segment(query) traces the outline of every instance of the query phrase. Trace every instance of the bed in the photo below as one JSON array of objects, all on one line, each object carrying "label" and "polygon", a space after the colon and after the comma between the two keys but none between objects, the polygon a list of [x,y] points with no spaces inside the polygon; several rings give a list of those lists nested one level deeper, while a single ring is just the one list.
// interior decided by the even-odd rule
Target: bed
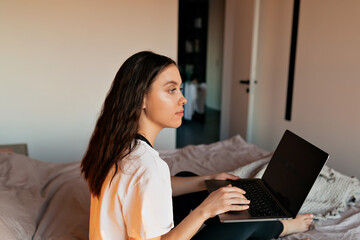
[{"label": "bed", "polygon": [[[88,239],[88,226],[90,199],[87,185],[80,173],[80,162],[58,163],[44,162],[30,158],[25,155],[0,151],[0,239]],[[308,238],[315,239],[360,239],[360,183],[358,179],[344,175],[325,165],[301,211],[306,212],[310,211],[315,214],[316,220],[310,231],[300,234],[295,234],[282,238],[287,240]],[[206,145],[188,146],[180,149],[160,151],[160,155],[168,163],[172,176],[181,171],[191,171],[197,174],[202,175],[222,171],[230,172],[241,177],[260,177],[264,171],[272,153],[266,151],[245,141],[238,135],[229,139]]]}]

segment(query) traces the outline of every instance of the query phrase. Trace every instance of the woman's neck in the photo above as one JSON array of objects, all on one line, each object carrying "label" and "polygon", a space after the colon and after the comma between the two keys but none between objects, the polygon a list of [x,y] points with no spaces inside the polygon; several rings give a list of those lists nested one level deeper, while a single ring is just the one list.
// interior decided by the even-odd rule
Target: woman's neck
[{"label": "woman's neck", "polygon": [[138,139],[145,142],[146,143],[151,147],[153,148],[153,145],[142,135],[138,133],[137,133],[135,137],[135,139]]},{"label": "woman's neck", "polygon": [[153,147],[156,138],[158,134],[163,128],[154,122],[149,119],[145,114],[146,113],[142,112],[139,119],[139,128],[137,132],[139,134],[140,134],[146,138],[151,144]]},{"label": "woman's neck", "polygon": [[143,137],[147,139],[152,146],[154,146],[154,144],[156,137],[159,132],[158,130],[158,132],[150,131],[144,131],[143,129],[139,129],[138,132],[138,134],[142,135]]}]

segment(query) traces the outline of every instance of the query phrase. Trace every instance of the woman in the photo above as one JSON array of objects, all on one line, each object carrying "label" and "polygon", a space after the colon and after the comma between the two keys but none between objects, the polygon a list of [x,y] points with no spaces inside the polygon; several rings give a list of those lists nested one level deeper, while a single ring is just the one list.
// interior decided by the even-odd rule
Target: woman
[{"label": "woman", "polygon": [[[181,78],[177,67],[174,61],[166,57],[150,52],[139,52],[125,61],[118,72],[107,96],[86,153],[82,161],[82,172],[88,182],[91,193],[90,228],[89,239],[192,239],[228,239],[247,239],[251,237],[263,239],[276,237],[307,230],[312,220],[312,215],[302,215],[293,220],[280,222],[241,224],[222,224],[213,219],[206,222],[206,226],[199,231],[205,221],[227,211],[241,211],[249,208],[249,201],[245,198],[243,190],[229,185],[218,190],[205,197],[201,203],[188,214],[180,218],[180,222],[175,228],[173,221],[172,197],[201,191],[205,190],[204,179],[238,179],[226,173],[221,173],[199,177],[170,177],[169,168],[152,147],[159,132],[164,128],[176,128],[181,125],[183,114],[183,105],[187,102],[181,91]],[[176,213],[180,211],[173,209]]]}]

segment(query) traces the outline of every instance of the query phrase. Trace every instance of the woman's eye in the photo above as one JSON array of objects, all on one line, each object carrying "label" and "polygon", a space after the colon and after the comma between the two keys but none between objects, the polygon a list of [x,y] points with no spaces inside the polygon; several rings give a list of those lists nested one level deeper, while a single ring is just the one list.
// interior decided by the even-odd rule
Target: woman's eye
[{"label": "woman's eye", "polygon": [[172,89],[168,92],[173,93],[174,93],[176,89],[175,87],[174,89]]}]

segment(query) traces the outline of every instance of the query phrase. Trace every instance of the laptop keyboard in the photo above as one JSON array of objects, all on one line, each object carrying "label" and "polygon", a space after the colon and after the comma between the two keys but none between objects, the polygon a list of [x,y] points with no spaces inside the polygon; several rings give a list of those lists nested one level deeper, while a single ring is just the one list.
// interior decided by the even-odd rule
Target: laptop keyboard
[{"label": "laptop keyboard", "polygon": [[232,185],[240,188],[246,191],[245,197],[250,201],[249,209],[248,210],[249,214],[253,217],[272,216],[286,216],[282,209],[278,206],[271,196],[261,185],[258,181],[231,181]]}]

